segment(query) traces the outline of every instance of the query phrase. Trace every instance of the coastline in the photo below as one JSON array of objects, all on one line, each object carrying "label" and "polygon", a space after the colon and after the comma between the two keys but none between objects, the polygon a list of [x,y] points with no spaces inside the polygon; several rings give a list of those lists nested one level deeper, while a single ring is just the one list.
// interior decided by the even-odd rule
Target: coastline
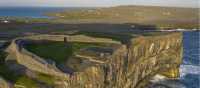
[{"label": "coastline", "polygon": [[[54,23],[69,24],[74,23],[72,24],[86,23],[90,24],[91,23],[97,23],[118,24],[133,24],[148,25],[160,30],[183,29],[200,29],[200,25],[198,21],[198,13],[194,12],[199,9],[195,8],[189,8],[163,7],[143,6],[119,6],[115,7],[99,8],[94,8],[68,7],[39,7],[34,14],[30,14],[22,13],[23,11],[22,6],[18,13],[19,16],[0,16],[0,18],[9,19],[18,21],[23,22],[36,23],[34,22],[43,23]],[[45,10],[40,10],[40,8],[45,8]],[[128,10],[126,9],[130,9],[130,11]],[[134,27],[134,25],[131,26]],[[24,15],[19,15],[22,14]],[[181,15],[184,14],[183,16]]]}]

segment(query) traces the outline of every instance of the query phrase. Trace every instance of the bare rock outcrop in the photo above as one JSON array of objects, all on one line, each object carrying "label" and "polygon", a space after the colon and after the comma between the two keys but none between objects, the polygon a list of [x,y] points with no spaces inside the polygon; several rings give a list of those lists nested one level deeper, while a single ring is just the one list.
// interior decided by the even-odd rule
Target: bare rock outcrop
[{"label": "bare rock outcrop", "polygon": [[182,61],[182,53],[183,49],[182,44],[182,34],[180,33],[171,33],[173,34],[162,35],[146,37],[142,37],[136,38],[131,40],[128,50],[128,56],[126,76],[127,76],[128,80],[132,80],[129,82],[132,82],[130,86],[133,87],[138,87],[140,88],[141,86],[140,84],[153,75],[157,74],[161,74],[166,76],[170,78],[176,78],[179,76],[179,72],[178,69]]}]

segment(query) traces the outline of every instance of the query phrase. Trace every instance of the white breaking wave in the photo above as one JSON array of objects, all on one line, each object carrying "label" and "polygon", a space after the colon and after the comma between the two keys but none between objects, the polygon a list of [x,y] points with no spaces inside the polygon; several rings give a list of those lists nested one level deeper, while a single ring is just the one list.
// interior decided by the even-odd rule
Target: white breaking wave
[{"label": "white breaking wave", "polygon": [[150,81],[154,83],[162,81],[166,79],[166,77],[158,74],[154,76]]},{"label": "white breaking wave", "polygon": [[180,68],[180,77],[183,77],[187,74],[193,74],[200,75],[200,66],[188,65],[181,65]]}]

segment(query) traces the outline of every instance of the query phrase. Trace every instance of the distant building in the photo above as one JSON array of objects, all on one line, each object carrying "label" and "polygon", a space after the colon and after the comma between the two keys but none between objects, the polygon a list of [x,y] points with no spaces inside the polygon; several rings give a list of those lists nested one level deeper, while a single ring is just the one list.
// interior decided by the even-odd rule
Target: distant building
[{"label": "distant building", "polygon": [[168,12],[163,12],[163,16],[164,15],[168,16],[171,15],[171,12],[170,12],[166,11]]},{"label": "distant building", "polygon": [[64,15],[60,14],[56,14],[57,17],[62,17],[60,18],[66,17]]},{"label": "distant building", "polygon": [[9,23],[9,21],[7,20],[2,21],[5,23]]},{"label": "distant building", "polygon": [[87,10],[87,12],[91,13],[95,11],[93,10]]},{"label": "distant building", "polygon": [[10,23],[10,21],[8,20],[0,20],[1,23]]},{"label": "distant building", "polygon": [[135,25],[131,25],[131,28],[135,28],[136,26]]}]

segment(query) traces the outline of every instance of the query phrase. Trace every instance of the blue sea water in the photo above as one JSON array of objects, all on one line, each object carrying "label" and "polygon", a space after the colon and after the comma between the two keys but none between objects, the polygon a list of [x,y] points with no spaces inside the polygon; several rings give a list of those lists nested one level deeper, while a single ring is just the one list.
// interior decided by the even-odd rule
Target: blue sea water
[{"label": "blue sea water", "polygon": [[198,31],[186,31],[188,32],[183,32],[183,41],[184,53],[183,57],[184,59],[183,64],[188,65],[192,65],[199,66],[200,64],[200,59],[196,59],[200,57],[199,56],[200,51],[199,53],[200,49],[199,51],[200,47],[200,40],[199,42],[200,36],[200,32]]},{"label": "blue sea water", "polygon": [[180,73],[181,75],[180,80],[184,85],[185,83],[186,88],[200,88],[200,31],[185,31],[187,32],[183,32],[183,50],[184,48],[183,55],[183,62],[180,68]]},{"label": "blue sea water", "polygon": [[4,17],[22,17],[37,18],[50,18],[47,16],[45,16],[45,13],[54,12],[58,12],[66,10],[70,10],[79,9],[81,8],[73,8],[57,7],[0,7],[0,18],[1,16]]}]

